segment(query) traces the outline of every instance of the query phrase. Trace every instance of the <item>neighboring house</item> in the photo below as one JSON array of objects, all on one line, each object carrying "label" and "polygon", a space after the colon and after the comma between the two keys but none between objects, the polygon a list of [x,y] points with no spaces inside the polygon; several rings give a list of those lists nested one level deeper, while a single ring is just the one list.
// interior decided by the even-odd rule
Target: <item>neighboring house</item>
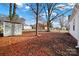
[{"label": "neighboring house", "polygon": [[[38,30],[47,30],[47,24],[45,23],[46,24],[38,23]],[[33,26],[33,29],[37,28],[36,27],[35,23]]]},{"label": "neighboring house", "polygon": [[59,20],[60,23],[60,26],[62,30],[66,30],[68,27],[68,16],[61,15],[63,16],[59,17],[60,22]]},{"label": "neighboring house", "polygon": [[74,8],[71,16],[69,22],[69,27],[70,27],[69,31],[71,35],[75,38],[76,38],[78,43],[76,47],[78,47],[79,49],[79,4],[76,4]]},{"label": "neighboring house", "polygon": [[27,30],[32,29],[32,26],[28,25],[27,25],[25,23],[24,28],[24,30],[29,29]]},{"label": "neighboring house", "polygon": [[[58,28],[62,30],[67,30],[68,28],[68,16],[63,15],[61,16],[56,18],[54,22],[53,20],[53,28],[57,28],[58,30]],[[60,26],[56,26],[56,24],[58,25]]]}]

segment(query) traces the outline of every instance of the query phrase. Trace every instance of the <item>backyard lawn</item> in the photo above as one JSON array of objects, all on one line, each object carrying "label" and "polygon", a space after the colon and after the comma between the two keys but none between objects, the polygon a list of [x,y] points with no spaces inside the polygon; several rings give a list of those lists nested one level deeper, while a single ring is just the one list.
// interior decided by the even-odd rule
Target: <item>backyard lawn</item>
[{"label": "backyard lawn", "polygon": [[0,55],[8,56],[8,55],[12,56],[10,55],[15,56],[53,56],[57,55],[55,56],[68,55],[68,56],[71,55],[78,55],[77,51],[76,51],[75,47],[77,43],[76,39],[75,39],[68,33],[53,32],[40,32],[38,36],[35,36],[35,32],[24,32],[23,35],[19,36],[5,37],[0,37]]}]

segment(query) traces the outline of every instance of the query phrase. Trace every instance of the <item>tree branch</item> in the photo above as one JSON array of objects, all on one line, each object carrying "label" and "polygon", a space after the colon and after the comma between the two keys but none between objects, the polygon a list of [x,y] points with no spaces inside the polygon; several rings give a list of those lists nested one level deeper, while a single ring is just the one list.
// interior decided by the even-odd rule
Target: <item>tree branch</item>
[{"label": "tree branch", "polygon": [[53,18],[49,21],[51,22],[54,18],[55,19],[58,17],[62,16],[62,15],[67,13],[72,10],[70,9],[60,15],[58,14]]},{"label": "tree branch", "polygon": [[37,14],[35,10],[32,6],[32,5],[27,4],[25,5],[30,6],[31,10],[36,14]]}]

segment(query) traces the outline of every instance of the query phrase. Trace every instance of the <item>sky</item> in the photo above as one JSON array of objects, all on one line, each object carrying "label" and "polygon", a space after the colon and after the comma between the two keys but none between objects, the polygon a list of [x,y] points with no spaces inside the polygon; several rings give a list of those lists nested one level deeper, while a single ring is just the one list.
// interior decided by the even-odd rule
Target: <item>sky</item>
[{"label": "sky", "polygon": [[[22,3],[15,3],[17,4],[17,8],[16,13],[18,15],[26,20],[25,23],[29,25],[35,24],[35,19],[33,14],[32,14],[30,6],[28,6]],[[63,13],[67,10],[71,9],[71,11],[70,11],[64,15],[67,16],[72,14],[72,9],[73,9],[75,4],[71,3],[70,4],[68,3],[58,3],[58,5],[56,6],[59,10],[52,11],[54,12],[51,14],[56,15],[58,12],[58,14],[62,14]],[[7,3],[0,3],[0,15],[4,15],[8,16],[9,14],[9,4]],[[54,22],[55,27],[56,26],[59,26],[59,23],[58,22]],[[45,16],[42,17],[45,18]]]}]

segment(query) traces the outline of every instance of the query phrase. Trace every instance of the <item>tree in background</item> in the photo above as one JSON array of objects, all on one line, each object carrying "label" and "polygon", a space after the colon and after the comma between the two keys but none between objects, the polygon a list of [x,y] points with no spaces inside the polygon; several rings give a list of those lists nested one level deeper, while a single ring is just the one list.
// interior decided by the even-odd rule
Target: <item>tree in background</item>
[{"label": "tree in background", "polygon": [[16,3],[14,3],[13,10],[12,9],[12,3],[10,3],[9,6],[10,6],[9,9],[9,16],[11,21],[14,17],[15,15],[16,17]]},{"label": "tree in background", "polygon": [[11,16],[15,17],[16,15],[16,3],[14,3],[13,11],[13,15]]},{"label": "tree in background", "polygon": [[11,22],[12,16],[12,3],[10,3],[9,6],[9,16]]},{"label": "tree in background", "polygon": [[[9,7],[10,5],[9,12],[10,21],[14,20],[16,15],[16,3],[13,4],[13,10],[12,9],[12,2],[11,4],[10,2]],[[15,27],[12,23],[12,36],[14,33],[14,27]],[[12,12],[12,10],[13,11],[13,15]]]},{"label": "tree in background", "polygon": [[62,15],[59,20],[59,21],[61,28],[61,30],[64,26],[64,22],[65,18],[64,20],[64,15]]},{"label": "tree in background", "polygon": [[47,3],[46,2],[45,7],[44,9],[47,21],[47,32],[51,31],[50,30],[51,22],[53,16],[52,12],[53,14],[53,10],[55,10],[55,6],[58,4],[54,3],[49,3],[51,4]]},{"label": "tree in background", "polygon": [[42,8],[43,4],[39,3],[41,4],[37,3],[34,3],[36,4],[28,4],[26,5],[30,6],[31,10],[33,13],[36,20],[36,37],[38,34],[38,22],[40,15],[43,10],[43,6]]},{"label": "tree in background", "polygon": [[47,21],[47,32],[51,31],[50,30],[51,21],[52,23],[55,19],[56,21],[56,18],[60,17],[65,14],[72,10],[72,9],[67,10],[61,14],[58,14],[58,13],[55,15],[53,15],[53,13],[55,10],[60,11],[59,8],[64,8],[62,7],[55,7],[59,4],[55,3],[49,3],[51,4],[47,3],[46,2],[45,7],[44,9]]}]

